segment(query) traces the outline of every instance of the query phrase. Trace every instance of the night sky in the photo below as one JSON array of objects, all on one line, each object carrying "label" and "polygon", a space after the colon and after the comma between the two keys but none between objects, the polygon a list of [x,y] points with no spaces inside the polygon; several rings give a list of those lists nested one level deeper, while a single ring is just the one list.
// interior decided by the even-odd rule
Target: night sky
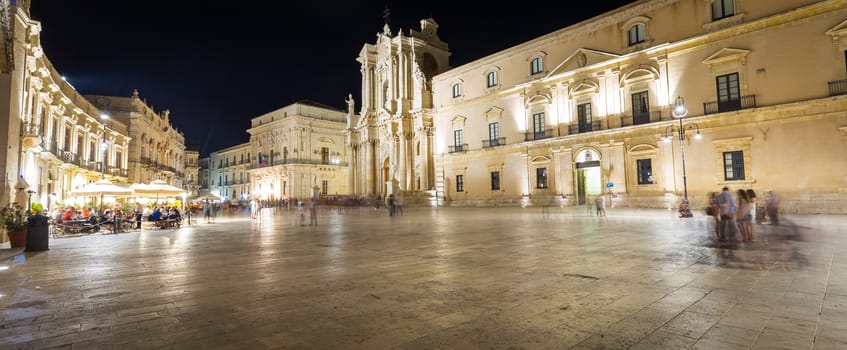
[{"label": "night sky", "polygon": [[421,18],[432,17],[439,25],[439,38],[448,43],[451,53],[451,66],[456,67],[616,8],[633,1],[597,0],[583,3],[582,9],[567,1],[559,1],[557,7],[533,7],[531,2],[508,8],[493,4],[475,9],[455,7],[461,2],[431,1],[410,1],[411,5],[401,1],[233,1],[229,2],[199,1],[33,0],[30,15],[42,23],[42,42],[46,55],[61,74],[83,94],[130,96],[134,88],[158,111],[170,109],[172,123],[186,135],[186,145],[199,149],[202,157],[213,151],[248,141],[247,129],[252,118],[300,100],[309,99],[345,110],[348,92],[360,101],[361,78],[356,57],[364,44],[374,42],[384,23],[383,10],[389,6],[392,32],[418,30]]}]

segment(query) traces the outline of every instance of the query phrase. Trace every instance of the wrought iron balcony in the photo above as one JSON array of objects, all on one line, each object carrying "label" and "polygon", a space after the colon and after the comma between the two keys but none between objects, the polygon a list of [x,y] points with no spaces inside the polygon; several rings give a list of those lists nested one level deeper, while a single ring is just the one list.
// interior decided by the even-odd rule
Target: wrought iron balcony
[{"label": "wrought iron balcony", "polygon": [[30,122],[26,122],[22,124],[22,135],[27,136],[37,136],[41,135],[41,125]]},{"label": "wrought iron balcony", "polygon": [[547,130],[540,131],[536,131],[526,132],[525,135],[525,141],[529,141],[538,140],[549,138],[555,136],[554,134],[554,130],[552,129],[545,129]]},{"label": "wrought iron balcony", "polygon": [[459,145],[454,145],[448,146],[448,153],[451,153],[464,152],[468,150],[468,144],[463,144]]},{"label": "wrought iron balcony", "polygon": [[506,144],[506,138],[504,137],[498,137],[500,138],[488,139],[482,140],[482,146],[483,148],[487,148],[501,146]]},{"label": "wrought iron balcony", "polygon": [[834,96],[847,94],[847,79],[844,80],[834,81],[828,83],[830,96]]},{"label": "wrought iron balcony", "polygon": [[321,165],[344,166],[348,166],[348,162],[344,161],[335,161],[320,159],[312,159],[290,158],[286,158],[282,159],[274,159],[267,162],[263,164],[252,164],[248,166],[248,169],[255,169],[273,166],[291,164],[300,164]]},{"label": "wrought iron balcony", "polygon": [[117,167],[116,167],[111,166],[107,167],[107,174],[114,176],[123,177],[128,177],[128,170]]},{"label": "wrought iron balcony", "polygon": [[74,153],[69,151],[63,150],[59,150],[59,152],[58,156],[63,162],[71,164],[75,164],[76,163],[77,155]]},{"label": "wrought iron balcony", "polygon": [[594,121],[590,123],[581,123],[569,125],[569,134],[575,134],[601,130],[600,121]]},{"label": "wrought iron balcony", "polygon": [[661,110],[656,110],[652,111],[638,112],[633,112],[632,116],[623,116],[621,126],[628,126],[644,124],[653,122],[660,121],[662,116]]},{"label": "wrought iron balcony", "polygon": [[704,115],[713,114],[726,112],[744,109],[755,108],[756,104],[755,95],[748,95],[746,96],[742,96],[737,99],[726,101],[712,101],[704,103]]}]

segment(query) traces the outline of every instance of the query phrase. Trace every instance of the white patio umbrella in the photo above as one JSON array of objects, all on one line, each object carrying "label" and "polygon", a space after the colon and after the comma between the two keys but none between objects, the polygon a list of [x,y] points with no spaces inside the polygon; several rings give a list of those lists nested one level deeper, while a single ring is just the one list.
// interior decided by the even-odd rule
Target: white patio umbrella
[{"label": "white patio umbrella", "polygon": [[205,200],[217,201],[222,199],[222,198],[216,195],[212,194],[205,194],[207,195],[203,195],[191,198],[192,200],[207,201]]},{"label": "white patio umbrella", "polygon": [[169,197],[176,196],[181,196],[185,194],[185,190],[171,185],[161,179],[157,179],[147,184],[133,184],[132,189],[133,195],[140,197],[155,197],[157,202],[159,196]]},{"label": "white patio umbrella", "polygon": [[101,196],[105,195],[112,196],[131,196],[133,192],[131,188],[115,184],[105,178],[92,183],[88,184],[78,189],[73,190],[69,193],[73,196]]},{"label": "white patio umbrella", "polygon": [[103,199],[104,196],[122,197],[132,196],[132,189],[128,187],[112,183],[110,180],[102,179],[93,183],[89,183],[81,188],[70,191],[70,195],[74,196],[85,197],[91,196],[100,198],[100,205],[102,211]]}]

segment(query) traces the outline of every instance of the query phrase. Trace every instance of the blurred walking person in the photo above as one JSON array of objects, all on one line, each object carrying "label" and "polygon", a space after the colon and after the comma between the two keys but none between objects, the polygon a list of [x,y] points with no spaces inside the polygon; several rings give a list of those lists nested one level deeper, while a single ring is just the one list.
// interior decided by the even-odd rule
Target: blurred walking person
[{"label": "blurred walking person", "polygon": [[317,223],[317,198],[313,197],[310,201],[309,203],[310,219],[310,226],[315,225],[316,227]]},{"label": "blurred walking person", "polygon": [[706,209],[706,214],[714,218],[714,226],[715,236],[718,242],[722,240],[720,228],[721,223],[720,208],[716,198],[717,194],[714,192],[710,192],[708,195],[708,205]]},{"label": "blurred walking person", "polygon": [[750,242],[750,234],[749,230],[752,223],[752,218],[750,210],[750,203],[746,191],[740,188],[736,193],[737,208],[736,211],[736,222],[742,237],[742,242]]},{"label": "blurred walking person", "polygon": [[722,241],[732,244],[737,243],[738,239],[737,234],[737,230],[735,222],[736,200],[730,192],[728,187],[723,187],[721,193],[716,196],[716,200],[719,206],[721,223],[720,228],[720,234]]},{"label": "blurred walking person", "polygon": [[754,224],[753,226],[754,221],[757,223],[761,223],[759,217],[764,215],[757,209],[758,205],[756,193],[751,189],[747,189],[746,192],[748,200],[750,204],[750,219],[748,223],[748,241],[755,241]]},{"label": "blurred walking person", "polygon": [[772,225],[779,225],[778,211],[780,200],[778,196],[772,190],[768,190],[766,194],[766,204],[765,206],[769,223]]}]

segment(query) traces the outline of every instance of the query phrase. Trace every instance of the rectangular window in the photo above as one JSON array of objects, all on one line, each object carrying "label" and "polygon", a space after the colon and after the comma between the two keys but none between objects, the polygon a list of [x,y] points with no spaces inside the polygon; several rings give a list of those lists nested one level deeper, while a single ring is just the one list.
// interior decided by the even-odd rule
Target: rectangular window
[{"label": "rectangular window", "polygon": [[649,108],[648,92],[646,91],[631,94],[632,103],[633,117],[633,123],[634,125],[649,123],[649,117],[650,113]]},{"label": "rectangular window", "polygon": [[122,152],[120,151],[116,151],[115,160],[115,166],[119,168],[123,168],[123,161]]},{"label": "rectangular window", "polygon": [[499,144],[499,125],[498,121],[493,123],[489,123],[489,146],[491,147],[498,146]]},{"label": "rectangular window", "polygon": [[463,151],[463,132],[460,128],[459,130],[454,130],[454,150],[455,152],[459,152]]},{"label": "rectangular window", "polygon": [[533,129],[535,133],[543,133],[545,128],[545,114],[543,113],[537,113],[533,114]]},{"label": "rectangular window", "polygon": [[733,0],[714,0],[712,3],[712,20],[718,20],[724,18],[729,17],[734,15],[734,7]]},{"label": "rectangular window", "polygon": [[743,151],[733,151],[731,152],[723,152],[724,160],[725,181],[738,180],[745,180],[744,168],[744,164]]},{"label": "rectangular window", "polygon": [[637,170],[638,184],[653,184],[652,165],[652,159],[638,159],[637,162]]},{"label": "rectangular window", "polygon": [[585,103],[577,106],[578,122],[579,132],[588,132],[592,131],[592,120],[591,103]]},{"label": "rectangular window", "polygon": [[543,71],[542,63],[542,59],[539,57],[535,58],[531,61],[531,73],[532,75],[540,73]]},{"label": "rectangular window", "polygon": [[539,189],[543,189],[548,187],[547,169],[545,168],[537,168],[536,171],[536,182],[537,186],[535,186]]},{"label": "rectangular window", "polygon": [[732,111],[741,109],[741,103],[738,72],[725,75],[717,76],[716,79],[716,83],[718,99],[718,108],[719,112]]},{"label": "rectangular window", "polygon": [[489,88],[494,87],[498,85],[497,72],[489,72],[487,75],[487,87]]},{"label": "rectangular window", "polygon": [[328,193],[328,180],[322,180],[322,193],[323,195],[327,195]]},{"label": "rectangular window", "polygon": [[329,162],[329,148],[327,147],[322,147],[321,152],[321,159],[323,164],[328,164]]},{"label": "rectangular window", "polygon": [[490,173],[491,175],[491,190],[500,190],[500,172],[498,171],[494,171]]},{"label": "rectangular window", "polygon": [[453,87],[453,97],[455,98],[461,96],[461,85],[459,84],[454,84]]},{"label": "rectangular window", "polygon": [[96,161],[97,159],[97,150],[96,143],[93,141],[91,141],[89,145],[89,161]]},{"label": "rectangular window", "polygon": [[459,192],[463,192],[464,190],[464,176],[462,175],[456,175],[456,191]]}]

